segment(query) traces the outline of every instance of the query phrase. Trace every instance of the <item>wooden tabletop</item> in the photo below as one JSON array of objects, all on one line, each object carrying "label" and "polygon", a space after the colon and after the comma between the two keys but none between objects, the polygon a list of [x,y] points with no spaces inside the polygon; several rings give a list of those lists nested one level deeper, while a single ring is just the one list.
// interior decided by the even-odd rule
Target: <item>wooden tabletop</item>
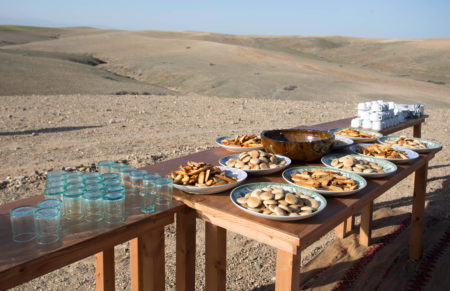
[{"label": "wooden tabletop", "polygon": [[[236,207],[230,200],[230,191],[211,195],[202,195],[188,194],[175,189],[174,194],[175,198],[196,210],[199,216],[213,224],[257,240],[288,252],[295,253],[304,248],[334,228],[346,218],[354,214],[377,197],[432,159],[438,150],[425,154],[421,154],[419,158],[412,162],[398,166],[397,172],[385,178],[368,180],[368,186],[357,194],[336,198],[327,197],[327,206],[324,211],[313,217],[303,220],[291,222],[281,222],[260,218],[249,214]],[[187,156],[145,167],[150,172],[157,172],[166,175],[188,161],[206,162],[217,165],[219,159],[231,153],[221,148],[215,148]],[[262,182],[275,182],[286,183],[281,176],[281,172],[266,176],[251,176],[243,183]],[[348,126],[351,118],[308,127],[309,128],[328,129]],[[424,118],[411,120],[401,128],[396,128],[398,130],[420,124],[424,121]],[[317,161],[307,165],[318,165]],[[298,166],[298,163],[294,163],[290,166]]]},{"label": "wooden tabletop", "polygon": [[10,221],[9,210],[15,207],[27,205],[35,206],[37,202],[44,199],[43,194],[0,206],[0,289],[12,287],[52,271],[116,245],[137,237],[143,233],[158,227],[170,224],[174,219],[174,213],[184,208],[183,204],[173,200],[169,205],[157,207],[155,213],[145,214],[140,213],[138,202],[134,199],[126,199],[126,220],[118,224],[109,224],[105,222],[90,223],[82,221],[74,222],[63,221],[61,240],[54,244],[40,245],[33,241],[26,243],[17,243],[12,241],[12,237]]}]

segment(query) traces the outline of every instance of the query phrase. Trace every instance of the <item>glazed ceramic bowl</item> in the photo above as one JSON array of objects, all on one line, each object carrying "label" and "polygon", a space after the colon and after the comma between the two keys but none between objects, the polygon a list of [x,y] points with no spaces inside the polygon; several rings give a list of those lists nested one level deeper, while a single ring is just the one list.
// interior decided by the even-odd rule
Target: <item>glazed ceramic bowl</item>
[{"label": "glazed ceramic bowl", "polygon": [[281,129],[279,130],[271,130],[263,131],[261,134],[262,143],[265,151],[276,154],[286,156],[295,161],[300,162],[307,162],[317,160],[328,153],[334,141],[334,134],[327,131],[298,129]]}]

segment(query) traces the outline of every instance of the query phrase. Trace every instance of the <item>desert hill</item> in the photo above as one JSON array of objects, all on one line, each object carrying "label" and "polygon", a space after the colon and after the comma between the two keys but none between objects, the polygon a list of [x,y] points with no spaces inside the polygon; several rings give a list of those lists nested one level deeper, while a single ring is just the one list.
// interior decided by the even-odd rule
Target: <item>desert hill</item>
[{"label": "desert hill", "polygon": [[[0,47],[0,61],[10,65],[0,70],[3,76],[13,75],[15,81],[22,77],[22,86],[17,93],[27,94],[25,78],[33,79],[35,71],[45,71],[50,75],[38,76],[30,91],[48,93],[47,88],[55,87],[54,93],[65,93],[59,84],[64,83],[60,71],[71,72],[71,66],[75,75],[65,77],[74,80],[86,78],[92,80],[92,86],[85,86],[83,81],[71,86],[71,93],[99,93],[112,94],[123,91],[164,93],[164,88],[184,94],[193,93],[204,95],[228,97],[248,97],[305,100],[356,102],[360,100],[384,99],[404,103],[423,103],[429,106],[450,107],[450,39],[427,39],[401,40],[373,39],[327,36],[321,37],[279,36],[246,36],[191,32],[137,31],[103,30],[83,27],[58,29],[57,34],[36,29],[41,38],[32,37],[34,30],[25,28],[19,31],[23,37],[14,45],[7,27],[0,30],[0,41],[9,36],[8,44]],[[72,60],[62,59],[61,54],[96,59],[105,62],[88,68]],[[0,88],[9,88],[1,94],[13,94],[17,85],[8,85],[11,81],[0,81]],[[24,43],[27,36],[31,39],[28,43]],[[151,88],[139,88],[146,85]]]}]

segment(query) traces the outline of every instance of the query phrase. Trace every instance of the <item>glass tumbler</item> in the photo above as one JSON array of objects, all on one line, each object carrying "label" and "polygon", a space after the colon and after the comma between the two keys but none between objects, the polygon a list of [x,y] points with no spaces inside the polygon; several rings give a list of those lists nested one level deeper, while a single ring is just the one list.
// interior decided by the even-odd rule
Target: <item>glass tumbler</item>
[{"label": "glass tumbler", "polygon": [[131,172],[135,171],[136,169],[136,168],[131,166],[121,167],[119,174],[122,181],[122,183],[125,188],[125,193],[128,194],[126,195],[131,194],[132,189],[131,182],[131,178],[130,176]]},{"label": "glass tumbler", "polygon": [[88,191],[96,191],[101,190],[102,192],[105,188],[104,184],[95,182],[90,182],[92,183],[86,183],[85,186],[85,190]]},{"label": "glass tumbler", "polygon": [[50,179],[54,179],[58,178],[61,179],[61,178],[65,179],[67,175],[67,172],[63,171],[50,171],[52,172],[47,172],[47,179],[52,178]]},{"label": "glass tumbler", "polygon": [[134,195],[138,195],[140,191],[140,189],[142,185],[142,181],[144,177],[144,176],[148,174],[146,170],[137,170],[130,173],[130,178],[131,188],[130,193]]},{"label": "glass tumbler", "polygon": [[58,199],[62,201],[63,200],[63,196],[65,192],[65,188],[63,187],[58,187],[54,188],[48,188],[44,190],[44,197],[47,199]]},{"label": "glass tumbler", "polygon": [[69,220],[78,220],[82,218],[83,216],[83,209],[82,211],[83,200],[82,196],[83,196],[85,190],[83,189],[73,189],[66,191],[63,197],[63,209],[64,217]]},{"label": "glass tumbler", "polygon": [[165,177],[160,177],[162,178],[158,178],[155,182],[156,186],[156,192],[158,199],[158,204],[163,205],[168,205],[172,199],[173,193],[173,181],[171,178]]},{"label": "glass tumbler", "polygon": [[72,179],[76,180],[81,178],[82,180],[84,176],[85,175],[81,172],[75,171],[77,172],[71,172],[67,173],[67,179],[70,180]]},{"label": "glass tumbler", "polygon": [[97,168],[100,174],[101,173],[109,173],[110,169],[109,166],[116,163],[112,160],[103,160],[105,161],[101,161],[97,162]]},{"label": "glass tumbler", "polygon": [[120,163],[117,163],[109,165],[109,172],[112,173],[119,173],[119,172],[121,168],[127,166],[124,164]]},{"label": "glass tumbler", "polygon": [[85,220],[91,222],[100,221],[102,220],[104,215],[103,212],[103,199],[104,191],[102,190],[95,190],[93,191],[86,191],[83,196],[83,215]]},{"label": "glass tumbler", "polygon": [[20,206],[10,210],[10,220],[12,229],[13,241],[18,242],[29,242],[35,238],[35,230],[34,223],[33,212],[36,208],[32,206]]},{"label": "glass tumbler", "polygon": [[58,199],[48,199],[37,202],[37,206],[39,208],[56,208],[61,209],[62,205],[62,201]]},{"label": "glass tumbler", "polygon": [[65,187],[66,183],[66,180],[50,180],[46,182],[45,189],[50,188]]},{"label": "glass tumbler", "polygon": [[93,173],[88,173],[84,174],[84,178],[87,180],[91,179],[92,178],[99,178],[103,179],[101,173],[97,172],[91,172]]},{"label": "glass tumbler", "polygon": [[106,187],[105,190],[106,193],[117,192],[119,192],[125,194],[125,188],[122,186],[109,186],[111,187]]},{"label": "glass tumbler", "polygon": [[106,179],[108,180],[104,180],[103,184],[105,187],[105,188],[117,186],[122,186],[122,181],[119,179]]},{"label": "glass tumbler", "polygon": [[103,180],[105,181],[111,179],[120,179],[120,177],[118,173],[104,173],[106,174],[102,174]]},{"label": "glass tumbler", "polygon": [[60,233],[59,232],[61,228],[60,223],[60,209],[56,208],[39,208],[34,211],[34,222],[35,228],[36,240],[38,244],[46,244],[53,243],[58,241],[60,237]]},{"label": "glass tumbler", "polygon": [[108,223],[119,223],[125,221],[125,194],[122,192],[111,192],[107,193],[103,196],[104,214],[104,220]]},{"label": "glass tumbler", "polygon": [[155,211],[155,205],[157,201],[156,188],[155,179],[143,179],[139,194],[140,198],[140,206],[141,212],[146,213],[151,213]]}]

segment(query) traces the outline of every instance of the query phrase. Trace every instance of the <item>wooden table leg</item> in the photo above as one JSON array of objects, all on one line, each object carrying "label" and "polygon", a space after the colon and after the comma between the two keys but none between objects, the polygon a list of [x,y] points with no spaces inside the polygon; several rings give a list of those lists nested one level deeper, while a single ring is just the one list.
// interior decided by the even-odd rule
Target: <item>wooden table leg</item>
[{"label": "wooden table leg", "polygon": [[340,224],[336,227],[335,232],[335,236],[339,238],[344,238],[352,231],[354,223],[354,215],[353,215],[351,216],[350,216]]},{"label": "wooden table leg", "polygon": [[362,208],[361,213],[360,234],[360,244],[364,246],[369,246],[371,238],[372,222],[373,202],[370,202],[370,203]]},{"label": "wooden table leg", "polygon": [[216,291],[226,290],[226,231],[225,229],[205,221],[205,249],[206,253],[205,280],[206,290],[211,291],[213,290]]},{"label": "wooden table leg", "polygon": [[130,241],[130,256],[131,278],[131,286],[133,291],[148,290],[165,290],[165,261],[164,252],[165,246],[164,231],[164,227],[159,227]]},{"label": "wooden table leg", "polygon": [[114,252],[114,247],[101,251],[95,255],[96,267],[96,291],[111,290],[115,290],[115,275]]},{"label": "wooden table leg", "polygon": [[301,253],[299,249],[296,255],[291,253],[286,252],[282,250],[278,249],[277,251],[276,272],[276,277],[275,290],[278,291],[295,290],[299,290],[300,284],[300,275]]},{"label": "wooden table leg", "polygon": [[421,126],[422,124],[420,123],[415,125],[414,124],[413,131],[413,137],[421,138]]},{"label": "wooden table leg", "polygon": [[196,220],[195,211],[186,207],[185,209],[177,213],[176,220],[176,291],[195,291],[195,270],[196,236]]},{"label": "wooden table leg", "polygon": [[417,260],[421,257],[421,249],[422,233],[424,214],[425,198],[427,178],[428,162],[421,167],[415,171],[413,175],[414,183],[414,189],[412,210],[411,227],[410,239],[409,248],[409,258]]}]

